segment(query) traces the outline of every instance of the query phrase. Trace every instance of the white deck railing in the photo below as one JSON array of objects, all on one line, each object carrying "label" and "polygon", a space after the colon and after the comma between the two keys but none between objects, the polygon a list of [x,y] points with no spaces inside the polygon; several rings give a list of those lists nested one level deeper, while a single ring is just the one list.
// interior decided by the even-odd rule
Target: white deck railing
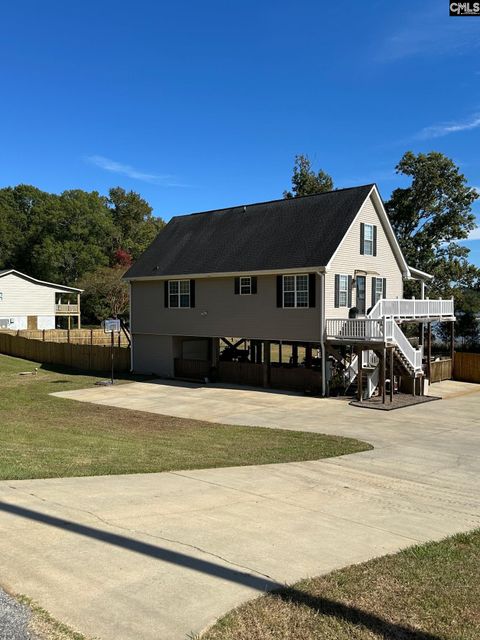
[{"label": "white deck railing", "polygon": [[[422,361],[423,353],[422,349],[415,349],[410,343],[394,319],[385,317],[379,319],[373,319],[369,318],[361,319],[326,319],[326,338],[330,339],[373,342],[377,342],[381,344],[393,343],[397,346],[415,372],[422,370]],[[349,367],[355,375],[358,370],[358,363],[353,363]]]},{"label": "white deck railing", "polygon": [[444,300],[440,299],[436,300],[424,299],[380,299],[369,313],[368,318],[377,319],[387,316],[399,319],[420,319],[425,318],[426,322],[430,318],[450,318],[454,317],[454,304],[453,300]]},{"label": "white deck railing", "polygon": [[358,340],[384,341],[383,323],[383,319],[361,318],[363,319],[326,319],[326,335],[327,339],[332,338],[336,338]]}]

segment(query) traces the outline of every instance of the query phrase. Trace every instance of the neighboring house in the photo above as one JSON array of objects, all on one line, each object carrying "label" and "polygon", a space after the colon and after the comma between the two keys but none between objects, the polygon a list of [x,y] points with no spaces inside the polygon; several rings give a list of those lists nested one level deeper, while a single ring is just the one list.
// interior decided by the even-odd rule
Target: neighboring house
[{"label": "neighboring house", "polygon": [[0,329],[22,330],[27,329],[46,329],[80,327],[80,295],[82,290],[36,279],[13,269],[0,271]]},{"label": "neighboring house", "polygon": [[[413,378],[423,376],[421,348],[414,350],[399,327],[400,321],[411,320],[424,324],[439,319],[454,320],[452,301],[403,301],[403,281],[409,278],[420,279],[423,297],[430,276],[406,265],[376,186],[372,184],[309,196],[234,207],[172,218],[151,245],[125,275],[131,286],[132,369],[137,372],[180,377],[211,377],[232,382],[248,381],[287,388],[319,388],[325,394],[329,373],[327,364],[330,354],[344,365],[352,379],[358,374],[358,358],[346,362],[337,345],[352,344],[361,349],[363,365],[367,368],[368,395],[377,386],[382,354],[385,378],[385,352]],[[282,362],[282,348],[287,344],[292,354],[287,363]],[[305,348],[305,362],[298,362],[298,346]],[[231,358],[219,352],[220,344],[226,344]],[[297,385],[294,380],[288,368],[298,369]],[[275,346],[276,362],[272,361],[272,345]]]}]

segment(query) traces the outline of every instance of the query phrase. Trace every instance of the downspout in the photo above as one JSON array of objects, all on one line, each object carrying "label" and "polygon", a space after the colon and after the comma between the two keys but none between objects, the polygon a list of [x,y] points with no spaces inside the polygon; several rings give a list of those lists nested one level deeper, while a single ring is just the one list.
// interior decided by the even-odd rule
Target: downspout
[{"label": "downspout", "polygon": [[325,338],[325,272],[316,271],[320,278],[320,326],[320,345],[322,361],[322,397],[326,397],[326,361]]},{"label": "downspout", "polygon": [[129,320],[130,342],[130,372],[133,372],[133,361],[134,363],[133,355],[134,343],[133,339],[132,322],[132,285],[130,280],[129,283]]}]

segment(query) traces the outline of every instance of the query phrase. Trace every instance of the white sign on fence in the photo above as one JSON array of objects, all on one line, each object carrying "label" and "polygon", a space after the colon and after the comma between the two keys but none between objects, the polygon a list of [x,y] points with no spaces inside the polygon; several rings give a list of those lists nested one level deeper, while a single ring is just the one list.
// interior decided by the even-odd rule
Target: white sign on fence
[{"label": "white sign on fence", "polygon": [[121,327],[120,320],[118,319],[107,319],[103,321],[103,326],[105,334],[106,333],[118,333],[121,331]]}]

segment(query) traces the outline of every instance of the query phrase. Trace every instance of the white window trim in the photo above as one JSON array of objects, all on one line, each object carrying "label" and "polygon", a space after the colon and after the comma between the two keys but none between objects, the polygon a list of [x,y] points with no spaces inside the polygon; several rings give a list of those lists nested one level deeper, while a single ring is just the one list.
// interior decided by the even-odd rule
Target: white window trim
[{"label": "white window trim", "polygon": [[4,301],[3,300],[3,292],[0,292],[0,302]]},{"label": "white window trim", "polygon": [[[310,299],[309,282],[309,273],[300,273],[298,274],[286,274],[282,275],[282,308],[287,309],[306,309],[311,307],[309,303]],[[306,293],[307,295],[307,302],[306,306],[297,306],[297,277],[302,277],[306,277],[307,281]],[[289,293],[294,293],[294,306],[285,306],[285,277],[294,277],[294,290]],[[304,292],[303,288],[301,292]]]},{"label": "white window trim", "polygon": [[[364,223],[364,228],[363,247],[364,255],[370,256],[374,255],[374,225],[369,223]],[[366,235],[367,228],[371,229],[371,239],[367,239]],[[367,242],[370,243],[370,251],[367,251]]]},{"label": "white window trim", "polygon": [[[376,305],[379,300],[383,299],[383,278],[381,277],[376,277],[375,282],[374,300]],[[379,284],[380,282],[380,291],[379,293],[378,290]],[[380,295],[377,297],[378,292]]]},{"label": "white window trim", "polygon": [[[178,279],[176,280],[168,280],[168,309],[191,309],[191,288],[190,279]],[[188,294],[186,293],[180,294],[180,285],[183,281],[188,283]],[[188,306],[180,306],[180,295],[188,295]],[[172,294],[178,297],[178,306],[172,306],[170,298]],[[178,283],[178,293],[171,294],[171,283]]]},{"label": "white window trim", "polygon": [[[250,276],[240,276],[239,279],[239,294],[242,295],[252,295],[252,277]],[[242,292],[242,286],[248,286],[248,292]],[[242,285],[242,281],[246,281],[248,282]]]},{"label": "white window trim", "polygon": [[[338,301],[338,306],[347,308],[348,306],[349,291],[348,282],[348,274],[339,274],[339,278]],[[341,304],[341,293],[345,293],[345,304]],[[341,286],[342,278],[345,278],[345,289],[342,289]]]}]

